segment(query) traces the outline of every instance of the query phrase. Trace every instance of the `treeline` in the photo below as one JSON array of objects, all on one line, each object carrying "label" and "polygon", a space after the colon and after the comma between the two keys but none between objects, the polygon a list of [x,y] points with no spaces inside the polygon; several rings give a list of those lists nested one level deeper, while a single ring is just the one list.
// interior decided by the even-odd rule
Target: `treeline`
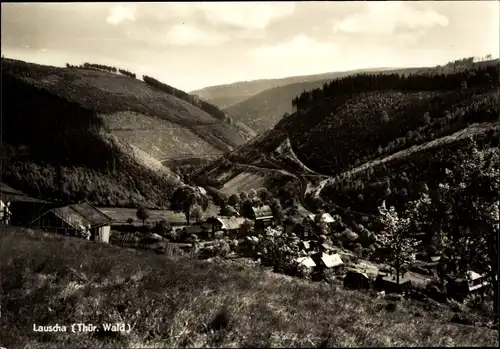
[{"label": "treeline", "polygon": [[296,97],[292,101],[292,106],[297,110],[304,110],[308,108],[314,108],[316,104],[325,99],[332,99],[332,103],[335,103],[335,99],[343,95],[348,95],[354,93],[395,90],[404,92],[419,91],[447,91],[479,87],[490,86],[498,84],[499,72],[499,65],[496,60],[495,64],[491,64],[486,66],[479,66],[475,69],[465,69],[462,71],[447,73],[434,73],[430,71],[426,73],[410,74],[408,76],[400,74],[370,74],[366,73],[340,78],[324,84],[322,88],[306,91]]},{"label": "treeline", "polygon": [[216,106],[201,99],[197,96],[189,94],[181,90],[175,88],[167,84],[163,83],[158,80],[148,76],[144,75],[142,80],[149,85],[162,91],[169,94],[179,98],[199,108],[218,120],[225,121],[232,123],[231,119],[227,117],[226,113],[220,109]]},{"label": "treeline", "polygon": [[103,71],[108,72],[115,73],[119,72],[121,74],[132,78],[136,78],[136,74],[126,70],[110,66],[100,64],[86,63],[85,63],[81,65],[71,65],[68,63],[66,63],[66,68],[72,68],[85,69]]}]

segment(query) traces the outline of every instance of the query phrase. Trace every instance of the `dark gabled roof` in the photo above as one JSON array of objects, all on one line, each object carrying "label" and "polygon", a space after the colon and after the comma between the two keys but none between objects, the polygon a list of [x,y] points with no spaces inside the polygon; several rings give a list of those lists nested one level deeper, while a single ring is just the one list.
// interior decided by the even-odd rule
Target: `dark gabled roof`
[{"label": "dark gabled roof", "polygon": [[260,207],[252,207],[253,212],[255,217],[255,219],[266,219],[273,218],[273,215],[272,210],[269,205],[264,205]]},{"label": "dark gabled roof", "polygon": [[75,228],[82,226],[86,226],[90,225],[92,227],[107,225],[111,223],[112,219],[90,204],[86,202],[81,202],[83,203],[74,204],[49,210],[41,216],[35,219],[32,223],[40,219],[44,215],[49,212],[51,212],[71,226]]},{"label": "dark gabled roof", "polygon": [[74,210],[91,222],[92,225],[107,225],[111,223],[112,219],[94,206],[87,202],[77,203],[69,206]]},{"label": "dark gabled roof", "polygon": [[7,202],[21,202],[44,203],[50,203],[46,201],[31,197],[24,193],[9,186],[4,183],[0,183],[0,200]]}]

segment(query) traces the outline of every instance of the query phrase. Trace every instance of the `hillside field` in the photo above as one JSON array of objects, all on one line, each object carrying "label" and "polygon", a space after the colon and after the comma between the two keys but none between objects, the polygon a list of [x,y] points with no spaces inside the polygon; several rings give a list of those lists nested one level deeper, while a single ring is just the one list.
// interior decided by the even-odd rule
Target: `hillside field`
[{"label": "hillside field", "polygon": [[[257,267],[211,264],[186,257],[157,255],[142,251],[133,251],[108,245],[34,231],[8,228],[0,235],[0,272],[2,312],[0,319],[0,337],[5,347],[44,347],[49,341],[54,348],[82,347],[103,348],[140,347],[291,347],[432,346],[498,346],[498,333],[492,329],[461,325],[450,322],[454,312],[435,304],[404,300],[389,308],[387,300],[378,299],[370,293],[343,290],[340,286],[323,283],[313,283],[264,271]],[[69,325],[76,322],[92,323],[100,327],[100,331],[93,333],[41,333],[33,331],[33,325]],[[118,334],[103,331],[102,323],[129,323],[132,331]]]}]

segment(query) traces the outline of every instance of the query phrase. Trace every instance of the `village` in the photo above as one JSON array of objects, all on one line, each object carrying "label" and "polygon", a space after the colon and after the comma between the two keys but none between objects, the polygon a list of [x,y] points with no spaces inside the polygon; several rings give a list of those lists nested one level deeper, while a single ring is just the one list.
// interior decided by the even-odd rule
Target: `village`
[{"label": "village", "polygon": [[[247,266],[260,266],[276,272],[339,285],[351,289],[372,290],[380,296],[393,295],[414,297],[435,302],[463,301],[467,296],[475,293],[489,285],[485,276],[470,270],[466,279],[447,279],[444,284],[440,276],[441,256],[431,251],[413,253],[410,263],[397,272],[393,265],[388,265],[380,255],[389,252],[378,240],[376,235],[362,232],[358,234],[344,227],[339,217],[326,212],[312,213],[302,208],[295,212],[295,217],[277,217],[270,205],[259,202],[245,213],[245,218],[237,211],[241,208],[237,204],[229,210],[221,210],[211,202],[203,214],[192,214],[189,224],[184,213],[171,210],[155,210],[101,207],[97,207],[85,201],[63,206],[31,197],[2,183],[1,192],[1,219],[3,224],[30,228],[34,230],[82,238],[98,243],[109,243],[125,248],[144,249],[159,254],[188,254],[197,259],[203,259],[210,263],[228,264],[235,263]],[[197,189],[206,193],[202,187]]]}]

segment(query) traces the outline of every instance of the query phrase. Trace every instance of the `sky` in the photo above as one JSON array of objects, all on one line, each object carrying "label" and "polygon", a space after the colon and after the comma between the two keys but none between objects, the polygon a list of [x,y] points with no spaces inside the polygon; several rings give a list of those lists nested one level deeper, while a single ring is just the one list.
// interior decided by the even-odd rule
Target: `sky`
[{"label": "sky", "polygon": [[85,62],[111,65],[134,72],[139,76],[145,74],[186,91],[239,81],[313,74],[376,67],[419,67],[440,65],[456,59],[473,56],[482,57],[488,54],[498,57],[500,49],[499,25],[500,5],[498,1],[442,1],[336,2],[331,1],[273,2],[79,3],[1,3],[1,51],[5,57],[50,65],[80,64]]}]

